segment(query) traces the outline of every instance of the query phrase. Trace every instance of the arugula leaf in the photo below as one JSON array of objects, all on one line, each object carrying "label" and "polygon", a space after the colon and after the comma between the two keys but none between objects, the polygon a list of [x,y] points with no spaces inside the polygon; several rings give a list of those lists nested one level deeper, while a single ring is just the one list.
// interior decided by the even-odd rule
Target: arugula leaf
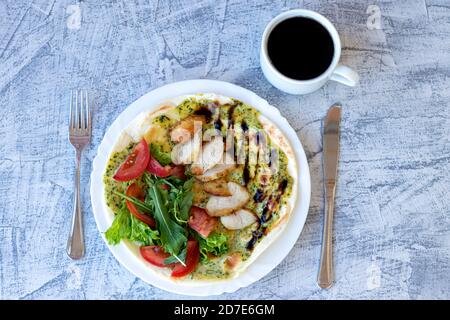
[{"label": "arugula leaf", "polygon": [[114,191],[113,191],[115,194],[129,201],[134,204],[134,205],[140,209],[149,213],[153,212],[153,208],[151,204],[152,203],[147,203],[140,200],[134,197],[131,197],[124,194],[120,192]]},{"label": "arugula leaf", "polygon": [[204,262],[208,260],[208,252],[216,256],[220,256],[228,252],[228,238],[225,234],[221,233],[214,232],[210,234],[207,238],[204,238],[196,232],[192,232],[199,244],[200,251],[201,257],[201,262]]},{"label": "arugula leaf", "polygon": [[[144,175],[144,180],[148,187],[148,191],[145,201],[145,205],[152,208],[153,215],[155,218],[160,235],[161,244],[165,251],[172,255],[169,261],[182,263],[184,266],[185,254],[187,254],[183,251],[186,247],[187,240],[185,227],[189,214],[189,210],[192,204],[193,195],[191,189],[194,181],[184,181],[173,177],[163,178],[157,177],[146,172]],[[171,188],[167,190],[161,188],[163,184],[167,185]]]},{"label": "arugula leaf", "polygon": [[171,179],[168,178],[164,179],[157,179],[161,184],[163,183],[170,186],[170,193],[165,190],[160,190],[165,202],[169,203],[169,212],[175,219],[179,224],[183,225],[187,224],[187,221],[189,217],[189,211],[192,205],[193,196],[193,192],[191,191],[193,184],[193,179],[188,180],[185,182],[179,179]]},{"label": "arugula leaf", "polygon": [[152,157],[153,157],[163,166],[170,165],[168,164],[172,163],[171,154],[170,152],[166,152],[162,151],[162,145],[154,143],[150,143],[150,152]]},{"label": "arugula leaf", "polygon": [[154,204],[154,210],[153,214],[160,232],[161,244],[166,252],[176,256],[180,253],[182,247],[186,245],[187,241],[184,228],[178,224],[172,219],[167,210],[167,196],[162,195],[161,190],[156,184],[149,186],[149,195]]},{"label": "arugula leaf", "polygon": [[194,195],[192,191],[194,180],[192,177],[191,179],[187,180],[183,185],[182,192],[180,192],[179,202],[178,207],[179,205],[179,219],[180,219],[187,222],[187,221],[189,217],[189,211],[192,205]]},{"label": "arugula leaf", "polygon": [[183,190],[186,191],[190,191],[192,188],[194,184],[194,180],[195,179],[191,178],[190,179],[184,182],[183,186]]},{"label": "arugula leaf", "polygon": [[187,251],[187,245],[180,253],[177,257],[173,256],[171,256],[164,260],[164,264],[168,264],[180,262],[180,260],[184,263],[186,259]]},{"label": "arugula leaf", "polygon": [[151,174],[147,171],[144,171],[143,177],[145,182],[147,186],[151,186],[152,185],[156,182],[156,178]]},{"label": "arugula leaf", "polygon": [[192,205],[193,197],[194,195],[192,191],[188,191],[183,195],[182,199],[179,204],[180,208],[179,218],[182,220],[187,222],[187,221],[189,217],[189,212]]},{"label": "arugula leaf", "polygon": [[173,176],[168,176],[170,177],[162,178],[158,178],[158,180],[161,184],[162,183],[169,185],[172,189],[173,188],[177,190],[182,188],[184,183],[184,181],[180,179]]},{"label": "arugula leaf", "polygon": [[149,226],[132,215],[131,215],[129,211],[125,205],[123,205],[116,215],[113,223],[110,228],[106,231],[105,236],[109,244],[114,245],[118,244],[121,240],[125,239],[145,245],[152,245],[157,243],[159,239],[159,234],[157,230],[152,230]]}]

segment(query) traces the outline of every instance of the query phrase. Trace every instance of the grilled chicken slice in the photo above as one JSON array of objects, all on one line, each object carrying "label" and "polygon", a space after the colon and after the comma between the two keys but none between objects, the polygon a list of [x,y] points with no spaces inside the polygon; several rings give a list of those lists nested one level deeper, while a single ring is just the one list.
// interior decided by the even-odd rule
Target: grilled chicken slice
[{"label": "grilled chicken slice", "polygon": [[203,185],[203,190],[207,192],[214,195],[223,196],[231,196],[231,193],[228,188],[227,182],[224,178],[220,178],[212,181],[206,182]]},{"label": "grilled chicken slice", "polygon": [[196,131],[191,139],[183,143],[177,144],[172,150],[172,159],[173,163],[178,164],[190,164],[197,161],[199,155],[201,143],[201,138],[202,130],[200,129]]},{"label": "grilled chicken slice", "polygon": [[215,166],[207,170],[202,174],[201,175],[197,175],[196,178],[200,181],[205,182],[215,180],[223,177],[227,175],[229,171],[230,171],[235,168],[235,165],[234,158],[227,153],[225,153],[225,155],[223,163],[216,164]]},{"label": "grilled chicken slice", "polygon": [[249,199],[249,194],[246,188],[236,183],[232,182],[227,182],[228,188],[231,193],[231,196],[225,196],[227,197],[219,196],[211,196],[208,201],[206,205],[206,210],[210,216],[224,216],[229,214],[245,205]]},{"label": "grilled chicken slice", "polygon": [[240,209],[235,212],[229,215],[224,216],[220,217],[220,220],[224,227],[230,230],[237,230],[242,229],[256,222],[257,218],[254,213],[246,209]]},{"label": "grilled chicken slice", "polygon": [[222,136],[214,136],[212,140],[204,144],[201,153],[198,158],[198,161],[191,166],[191,171],[194,175],[198,175],[202,174],[206,171],[222,161],[224,149],[224,145]]},{"label": "grilled chicken slice", "polygon": [[206,123],[204,115],[191,115],[182,120],[177,124],[175,126],[170,132],[170,136],[171,140],[175,143],[184,143],[191,139],[195,130],[200,129],[202,125]]}]

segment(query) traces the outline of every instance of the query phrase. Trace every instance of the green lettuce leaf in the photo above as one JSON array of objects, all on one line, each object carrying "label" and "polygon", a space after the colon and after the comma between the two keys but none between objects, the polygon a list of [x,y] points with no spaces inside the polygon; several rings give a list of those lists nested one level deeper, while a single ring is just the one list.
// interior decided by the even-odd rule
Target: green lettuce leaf
[{"label": "green lettuce leaf", "polygon": [[109,244],[113,245],[117,245],[121,240],[126,239],[131,241],[136,242],[142,245],[153,245],[159,243],[159,234],[157,230],[152,230],[149,226],[132,215],[130,213],[127,207],[124,204],[116,215],[113,223],[110,228],[106,231],[105,236]]},{"label": "green lettuce leaf", "polygon": [[208,254],[212,254],[215,256],[220,256],[228,252],[228,238],[225,234],[216,232],[211,233],[207,238],[201,237],[196,231],[194,236],[199,243],[200,252],[201,256],[201,261],[204,262],[208,260]]},{"label": "green lettuce leaf", "polygon": [[145,246],[151,245],[155,245],[160,238],[159,236],[159,232],[150,228],[147,224],[139,220],[134,216],[130,214],[131,222],[131,232],[129,238],[130,241],[137,242]]},{"label": "green lettuce leaf", "polygon": [[130,222],[130,215],[127,208],[123,205],[122,208],[118,211],[112,224],[108,230],[106,231],[105,236],[107,240],[110,245],[116,245],[123,239],[127,239],[131,233]]}]

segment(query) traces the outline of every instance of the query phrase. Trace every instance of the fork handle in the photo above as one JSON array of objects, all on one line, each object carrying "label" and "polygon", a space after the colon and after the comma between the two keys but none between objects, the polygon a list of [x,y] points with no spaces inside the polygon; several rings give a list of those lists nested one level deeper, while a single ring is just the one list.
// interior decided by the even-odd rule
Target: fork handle
[{"label": "fork handle", "polygon": [[69,257],[75,260],[83,257],[85,249],[84,247],[83,228],[83,223],[81,207],[80,194],[80,172],[81,150],[76,149],[76,164],[75,187],[74,197],[73,212],[72,221],[70,234],[68,239],[67,246],[66,250]]}]

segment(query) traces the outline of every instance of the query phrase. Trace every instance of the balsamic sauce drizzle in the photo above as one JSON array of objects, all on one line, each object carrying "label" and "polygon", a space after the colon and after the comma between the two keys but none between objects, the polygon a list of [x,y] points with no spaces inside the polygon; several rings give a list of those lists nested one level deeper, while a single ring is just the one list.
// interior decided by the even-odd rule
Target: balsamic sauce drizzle
[{"label": "balsamic sauce drizzle", "polygon": [[264,198],[264,193],[261,189],[257,189],[254,195],[253,200],[257,203],[261,202]]},{"label": "balsamic sauce drizzle", "polygon": [[243,181],[246,186],[248,184],[250,180],[250,176],[248,166],[248,157],[246,157],[246,164],[244,165],[243,174]]},{"label": "balsamic sauce drizzle", "polygon": [[228,122],[230,128],[233,123],[233,117],[234,111],[237,106],[240,103],[233,103],[235,104],[231,104],[228,111],[228,120],[229,120]]},{"label": "balsamic sauce drizzle", "polygon": [[221,131],[222,125],[222,120],[221,122],[220,117],[216,122],[215,120],[214,127],[215,129]]},{"label": "balsamic sauce drizzle", "polygon": [[248,131],[248,126],[246,122],[244,120],[241,124],[241,127],[244,133]]},{"label": "balsamic sauce drizzle", "polygon": [[[276,206],[280,201],[287,187],[288,183],[288,179],[283,179],[275,194],[272,194],[269,198],[263,210],[258,222],[258,228],[252,232],[252,237],[250,241],[246,245],[247,250],[252,250],[257,242],[265,233],[267,228],[264,224],[270,221],[273,216],[273,212]],[[255,202],[261,202],[265,195],[259,188],[256,192],[254,198]]]},{"label": "balsamic sauce drizzle", "polygon": [[258,229],[252,232],[252,236],[251,240],[247,243],[246,249],[248,250],[252,250],[257,241],[264,235],[264,232],[262,230]]},{"label": "balsamic sauce drizzle", "polygon": [[201,115],[205,116],[205,119],[207,123],[211,121],[212,115],[212,114],[211,110],[207,109],[209,108],[205,106],[201,106],[198,110],[194,111],[194,114],[197,115]]},{"label": "balsamic sauce drizzle", "polygon": [[286,189],[288,185],[288,181],[287,179],[283,179],[281,183],[280,182],[279,190],[281,191],[282,195]]}]

